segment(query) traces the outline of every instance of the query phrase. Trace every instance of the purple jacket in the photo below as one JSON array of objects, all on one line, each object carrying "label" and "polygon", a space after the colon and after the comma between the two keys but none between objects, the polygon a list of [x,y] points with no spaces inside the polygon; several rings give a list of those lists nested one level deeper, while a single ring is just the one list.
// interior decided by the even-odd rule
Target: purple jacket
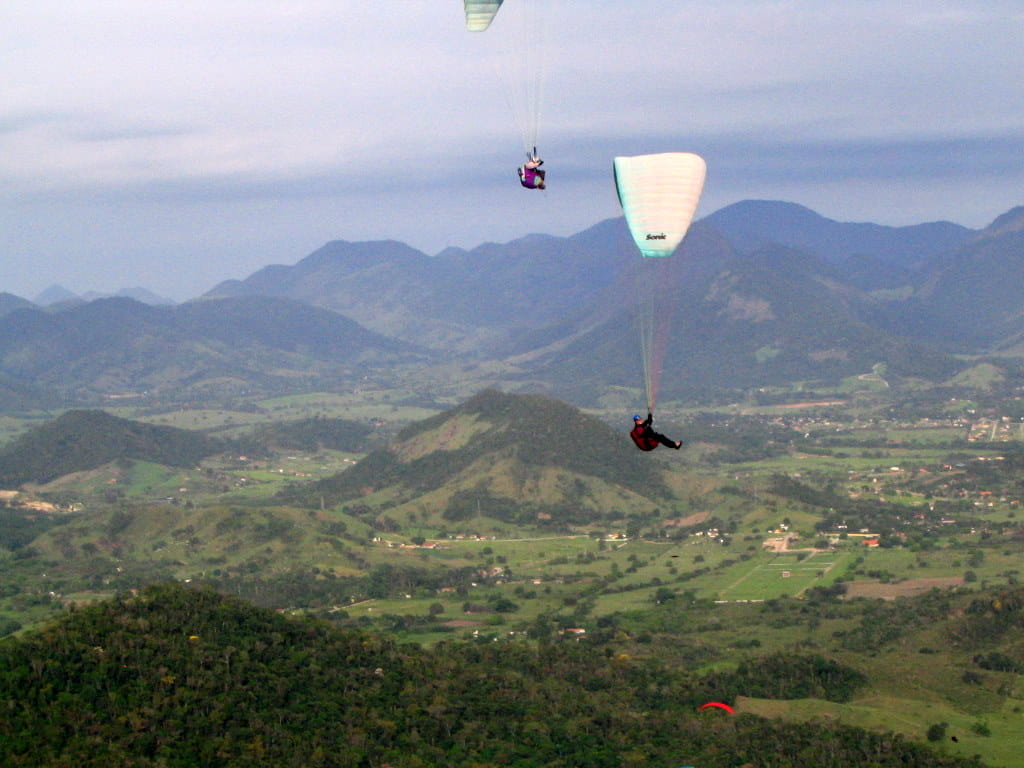
[{"label": "purple jacket", "polygon": [[535,169],[520,167],[517,170],[520,180],[521,185],[526,188],[537,188],[544,179]]}]

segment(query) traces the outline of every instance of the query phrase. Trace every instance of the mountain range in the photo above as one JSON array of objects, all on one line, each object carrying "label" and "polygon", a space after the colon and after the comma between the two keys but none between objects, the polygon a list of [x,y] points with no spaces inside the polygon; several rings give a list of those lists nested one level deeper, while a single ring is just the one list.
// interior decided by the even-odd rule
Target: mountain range
[{"label": "mountain range", "polygon": [[[338,314],[292,300],[254,296],[216,301],[197,301],[171,307],[153,307],[128,298],[106,298],[56,311],[33,308],[16,310],[0,317],[0,377],[6,377],[11,388],[31,386],[60,394],[60,399],[72,402],[87,402],[106,397],[177,394],[200,399],[212,392],[220,396],[251,391],[291,392],[331,378],[350,380],[371,371],[422,359],[424,354],[407,343],[381,336]],[[0,379],[0,398],[5,393]]]},{"label": "mountain range", "polygon": [[[701,396],[717,390],[768,386],[808,380],[832,381],[869,372],[881,362],[891,377],[945,381],[965,366],[955,355],[1017,352],[1023,333],[1024,207],[1014,208],[980,231],[945,222],[899,227],[831,221],[798,204],[749,200],[719,210],[694,225],[666,276],[673,289],[658,312],[669,316],[670,329],[662,391],[669,396]],[[220,284],[208,296],[269,292],[335,309],[384,334],[427,347],[506,359],[536,386],[584,403],[610,385],[634,386],[640,365],[635,325],[635,273],[643,268],[622,219],[611,219],[566,239],[534,236],[501,246],[490,244],[468,251],[449,249],[432,258],[408,252],[393,253],[396,243],[332,243],[292,267],[268,267],[243,280]],[[383,313],[359,285],[389,273],[387,310]]]},{"label": "mountain range", "polygon": [[[592,403],[611,387],[637,387],[640,365],[634,320],[637,310],[636,275],[647,267],[637,254],[622,219],[609,219],[568,238],[533,235],[505,244],[485,244],[471,250],[450,248],[432,257],[396,241],[331,242],[293,265],[270,265],[247,277],[221,283],[196,300],[175,307],[149,306],[125,297],[40,308],[6,293],[0,297],[0,407],[16,408],[30,388],[76,404],[119,393],[201,394],[329,388],[367,376],[394,380],[412,365],[420,379],[432,363],[499,363],[496,379],[525,391],[544,391],[578,403]],[[723,208],[696,223],[664,274],[667,294],[656,311],[671,323],[662,388],[667,397],[689,397],[803,381],[835,382],[884,364],[890,383],[906,379],[946,382],[967,366],[960,356],[998,355],[1002,366],[1014,367],[1024,345],[1024,207],[1014,208],[980,231],[945,222],[898,227],[832,221],[794,203],[749,200]]]}]

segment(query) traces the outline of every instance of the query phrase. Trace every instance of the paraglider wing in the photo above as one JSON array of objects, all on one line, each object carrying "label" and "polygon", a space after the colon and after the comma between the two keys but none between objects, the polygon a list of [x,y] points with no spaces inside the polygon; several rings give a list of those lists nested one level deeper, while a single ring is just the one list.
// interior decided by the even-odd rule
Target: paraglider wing
[{"label": "paraglider wing", "polygon": [[698,708],[701,710],[705,710],[711,708],[719,708],[731,714],[735,713],[734,709],[730,706],[726,704],[719,702],[709,702]]},{"label": "paraglider wing", "polygon": [[703,187],[706,174],[706,164],[702,158],[692,153],[663,153],[628,157],[615,157],[614,162],[615,179],[619,198],[628,225],[635,242],[644,257],[662,257],[671,255],[684,237],[696,210]]},{"label": "paraglider wing", "polygon": [[702,158],[692,153],[663,153],[647,155],[616,157],[613,164],[617,193],[632,237],[644,258],[636,271],[637,321],[648,410],[653,411],[657,398],[664,354],[668,344],[673,282],[671,260],[659,257],[671,256],[685,236],[697,208],[706,175],[706,164]]},{"label": "paraglider wing", "polygon": [[503,0],[465,0],[464,4],[466,17],[466,26],[469,31],[482,31],[487,29],[502,4]]}]

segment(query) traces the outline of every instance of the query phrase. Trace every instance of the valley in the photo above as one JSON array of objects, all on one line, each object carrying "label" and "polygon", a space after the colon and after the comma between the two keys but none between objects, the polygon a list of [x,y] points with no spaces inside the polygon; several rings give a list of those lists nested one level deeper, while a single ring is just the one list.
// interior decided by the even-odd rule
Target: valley
[{"label": "valley", "polygon": [[[191,469],[124,459],[4,495],[7,525],[20,520],[22,539],[7,539],[0,614],[18,635],[69,610],[159,581],[205,584],[285,613],[381,633],[428,648],[455,640],[505,643],[546,637],[610,648],[637,659],[653,654],[708,672],[772,650],[818,649],[860,670],[872,681],[868,697],[835,706],[830,717],[869,728],[883,722],[915,739],[940,719],[960,734],[955,752],[987,755],[991,765],[1008,765],[1005,746],[1019,737],[1021,692],[1005,673],[949,689],[937,706],[935,684],[924,682],[918,694],[891,690],[850,634],[888,604],[914,614],[914,601],[954,601],[1016,588],[1024,547],[1017,521],[1023,492],[1016,468],[1024,458],[1015,435],[1015,398],[1004,403],[939,397],[926,408],[919,392],[912,407],[900,407],[888,391],[861,392],[855,397],[817,396],[785,404],[739,404],[714,411],[666,407],[660,419],[687,443],[680,455],[645,457],[663,479],[666,496],[656,500],[594,485],[585,471],[535,467],[536,479],[521,482],[553,485],[530,502],[531,515],[510,514],[500,484],[479,467],[452,484],[465,488],[466,510],[414,478],[421,494],[388,485],[345,500],[330,480],[395,443],[449,454],[466,440],[456,425],[424,431],[421,424],[457,417],[458,407],[439,410],[410,403],[409,393],[380,391],[347,396],[326,394],[258,401],[239,409],[116,411],[152,423],[240,440],[276,423],[339,419],[365,425],[371,440],[363,450],[348,451],[320,446],[213,454]],[[893,664],[916,664],[931,629],[914,621],[893,638],[868,641]],[[740,696],[738,710],[801,720],[802,705]],[[584,415],[625,435],[619,412],[597,411]],[[945,651],[941,662],[971,678],[971,663],[957,652]],[[517,409],[521,395],[486,395],[502,409]],[[879,705],[913,712],[897,722],[876,715]],[[982,706],[970,689],[980,684],[993,699]],[[35,418],[12,424],[11,433],[31,431]],[[321,486],[311,497],[294,491]]]},{"label": "valley", "polygon": [[[328,657],[337,643],[393,648],[405,663],[448,670],[432,680],[475,702],[472,682],[449,667],[455,657],[502,673],[521,692],[544,688],[502,664],[552,664],[589,692],[575,706],[606,713],[609,678],[656,742],[637,753],[624,723],[611,766],[671,756],[676,721],[700,755],[731,754],[731,765],[757,765],[759,751],[735,735],[741,730],[801,766],[801,749],[828,765],[868,764],[860,745],[889,764],[1012,767],[1024,726],[1024,592],[1021,588],[1024,412],[1013,288],[971,269],[971,258],[1016,259],[1020,209],[981,233],[954,227],[874,228],[828,222],[791,206],[750,202],[697,223],[684,251],[656,425],[684,447],[640,454],[626,436],[638,402],[633,318],[614,299],[633,269],[613,245],[620,222],[606,222],[571,238],[534,238],[431,258],[394,243],[331,243],[298,264],[222,284],[200,300],[176,307],[149,307],[122,297],[44,309],[12,301],[0,324],[0,652],[61,656],[67,646],[46,643],[91,622],[167,627],[126,640],[147,655],[161,643],[183,653],[174,672],[153,679],[154,690],[173,697],[171,679],[206,680],[212,659],[229,671],[269,652],[266,636],[318,636],[307,658]],[[413,731],[350,729],[364,764],[423,765],[396,744],[431,754],[465,748],[474,728],[489,730],[506,754],[517,753],[498,716],[478,722],[453,741],[453,725],[406,714]],[[170,616],[208,611],[263,628],[258,638],[241,628],[181,636]],[[589,732],[610,732],[606,714],[576,715],[571,745],[596,760]],[[976,291],[1003,290],[983,319],[964,314],[967,278]],[[100,701],[96,729],[141,723],[164,707],[140,702],[107,725]],[[737,728],[693,711],[708,698],[733,704]],[[855,257],[864,241],[896,267],[873,271]],[[260,749],[244,732],[220,745],[225,754]],[[550,765],[567,743],[560,735],[538,741]],[[386,723],[400,705],[391,691],[373,723]],[[369,275],[390,280],[381,296],[360,290]],[[92,648],[121,643],[120,631],[107,628]],[[348,738],[307,725],[322,745]],[[485,739],[467,753],[478,757],[500,748]],[[220,713],[226,698],[211,693],[202,705]],[[13,663],[9,683],[19,676],[37,666]],[[542,732],[550,713],[525,720]],[[378,667],[353,652],[346,663]],[[765,208],[755,227],[743,217]]]}]

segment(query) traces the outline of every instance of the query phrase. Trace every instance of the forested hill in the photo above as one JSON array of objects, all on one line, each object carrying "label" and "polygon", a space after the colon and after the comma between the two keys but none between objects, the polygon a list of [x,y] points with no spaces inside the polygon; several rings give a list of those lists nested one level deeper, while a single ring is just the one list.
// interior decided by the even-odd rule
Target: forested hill
[{"label": "forested hill", "polygon": [[320,415],[307,419],[258,425],[250,437],[237,441],[241,451],[249,453],[259,453],[274,447],[287,450],[306,450],[313,451],[325,449],[343,451],[364,452],[369,444],[368,439],[374,429],[365,422],[346,419],[324,417]]},{"label": "forested hill", "polygon": [[877,734],[824,721],[788,725],[742,714],[700,713],[684,690],[693,690],[694,673],[677,666],[610,659],[577,642],[442,644],[432,651],[306,620],[293,620],[212,592],[159,584],[132,598],[110,601],[69,613],[48,629],[0,644],[0,764],[7,766],[200,766],[218,768],[350,766],[354,768],[495,765],[504,768],[646,766],[745,766],[749,768],[846,768],[850,766],[980,768],[977,760],[943,756],[893,734]]},{"label": "forested hill", "polygon": [[519,523],[534,522],[540,510],[556,522],[586,522],[618,505],[624,510],[631,503],[646,505],[669,495],[661,476],[665,465],[654,456],[637,452],[628,438],[629,421],[619,431],[565,403],[540,395],[513,395],[486,389],[456,408],[405,428],[387,448],[374,452],[347,471],[295,491],[288,501],[298,500],[314,505],[324,502],[334,504],[362,497],[372,504],[367,494],[387,490],[388,507],[417,500],[429,507],[442,508],[447,521],[463,520],[477,513]]},{"label": "forested hill", "polygon": [[218,451],[219,445],[205,436],[187,430],[147,424],[120,418],[99,410],[72,410],[54,420],[24,434],[0,451],[0,487],[12,487],[27,482],[44,483],[69,473],[95,468],[117,459],[134,459],[181,467],[194,466],[204,457]]}]

